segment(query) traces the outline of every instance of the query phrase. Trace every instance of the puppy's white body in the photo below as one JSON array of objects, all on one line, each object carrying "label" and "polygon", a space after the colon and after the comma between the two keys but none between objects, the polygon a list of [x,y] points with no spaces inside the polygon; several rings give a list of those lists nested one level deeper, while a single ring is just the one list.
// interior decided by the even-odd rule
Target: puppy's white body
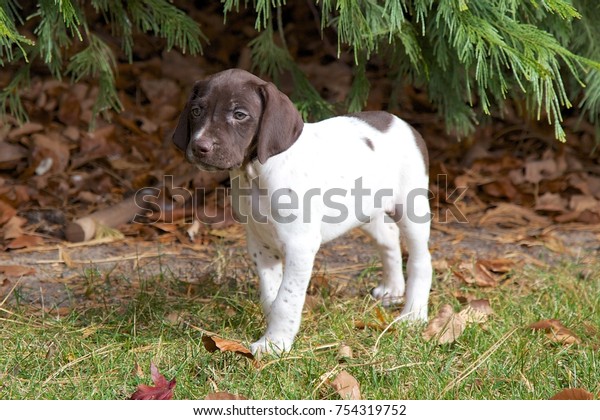
[{"label": "puppy's white body", "polygon": [[[267,320],[267,329],[262,338],[251,346],[253,353],[289,351],[300,325],[301,314],[315,256],[321,244],[360,226],[373,237],[381,254],[384,277],[372,293],[386,303],[398,302],[405,294],[405,306],[401,316],[408,320],[426,321],[428,299],[432,276],[431,259],[428,249],[430,211],[427,193],[428,175],[424,155],[412,128],[399,118],[390,116],[390,123],[385,127],[375,127],[359,117],[343,116],[305,125],[300,136],[291,147],[261,163],[256,159],[239,168],[230,171],[233,186],[233,200],[238,202],[241,216],[248,216],[247,229],[248,250],[256,265],[260,281],[261,301]],[[408,282],[405,290],[399,239],[401,229],[409,252],[407,271]],[[397,224],[388,216],[393,213]]]}]

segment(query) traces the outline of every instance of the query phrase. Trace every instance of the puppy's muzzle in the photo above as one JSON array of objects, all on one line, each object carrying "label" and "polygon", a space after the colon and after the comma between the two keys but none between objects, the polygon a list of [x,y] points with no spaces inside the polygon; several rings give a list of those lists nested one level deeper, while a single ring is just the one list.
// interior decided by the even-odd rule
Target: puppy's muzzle
[{"label": "puppy's muzzle", "polygon": [[208,139],[199,139],[192,142],[192,151],[193,155],[199,158],[206,157],[214,148],[214,142]]}]

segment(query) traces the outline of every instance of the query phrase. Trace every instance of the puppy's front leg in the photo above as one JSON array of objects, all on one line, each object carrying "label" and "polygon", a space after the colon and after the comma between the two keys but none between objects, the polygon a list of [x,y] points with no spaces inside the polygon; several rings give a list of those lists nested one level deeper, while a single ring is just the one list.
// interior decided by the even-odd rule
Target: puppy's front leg
[{"label": "puppy's front leg", "polygon": [[282,257],[276,250],[258,240],[250,229],[247,229],[247,244],[248,252],[252,259],[255,265],[259,279],[260,298],[264,314],[268,314],[280,288],[283,276]]},{"label": "puppy's front leg", "polygon": [[286,249],[285,264],[282,282],[275,299],[266,315],[267,327],[265,334],[256,342],[252,344],[250,348],[253,354],[258,355],[269,353],[281,354],[290,350],[301,323],[301,318],[306,292],[310,279],[316,251],[312,251],[305,249],[300,250],[296,248],[295,250]]}]

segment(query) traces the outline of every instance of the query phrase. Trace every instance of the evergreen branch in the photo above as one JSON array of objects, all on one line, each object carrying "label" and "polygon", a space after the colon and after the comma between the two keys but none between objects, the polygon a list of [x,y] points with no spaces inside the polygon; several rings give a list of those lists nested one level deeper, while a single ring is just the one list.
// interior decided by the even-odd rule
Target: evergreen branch
[{"label": "evergreen branch", "polygon": [[279,81],[280,75],[286,71],[290,72],[294,81],[294,91],[292,95],[292,99],[305,120],[326,118],[333,115],[332,106],[325,101],[316,90],[293,60],[288,51],[276,45],[273,39],[273,30],[272,25],[267,25],[266,29],[262,32],[253,40],[249,44],[251,51],[253,66],[258,69],[258,73],[269,76],[277,85]]},{"label": "evergreen branch", "polygon": [[403,48],[403,51],[409,59],[412,66],[416,73],[421,73],[421,69],[423,69],[425,76],[428,77],[428,64],[423,55],[422,48],[419,42],[416,31],[412,24],[404,23],[402,29],[396,32],[395,38],[399,40]]},{"label": "evergreen branch", "polygon": [[54,0],[54,7],[59,9],[66,27],[71,30],[73,36],[76,34],[79,41],[83,40],[79,27],[83,22],[83,14],[79,6],[74,5],[70,0]]},{"label": "evergreen branch", "polygon": [[121,0],[92,0],[92,5],[96,11],[101,13],[106,21],[110,24],[111,31],[114,36],[121,38],[121,47],[127,58],[131,62],[133,58],[133,48],[134,44],[133,37],[133,25]]},{"label": "evergreen branch", "polygon": [[[574,79],[580,81],[579,71],[588,66],[599,66],[597,63],[574,54],[564,47],[550,34],[532,25],[519,23],[508,15],[499,14],[493,2],[476,2],[468,6],[452,3],[438,9],[435,19],[437,25],[444,25],[447,38],[453,40],[452,48],[457,52],[458,61],[469,70],[474,68],[474,81],[478,86],[478,95],[484,113],[490,113],[490,93],[498,103],[505,99],[510,86],[505,77],[503,68],[510,69],[512,77],[521,88],[524,94],[531,99],[528,103],[533,105],[539,120],[542,110],[546,112],[549,122],[555,126],[556,134],[559,139],[564,139],[564,133],[560,127],[561,117],[560,108],[572,106],[564,87],[559,58],[564,63]],[[563,16],[578,17],[568,7],[561,11]],[[467,78],[467,90],[471,96],[471,78]],[[554,12],[563,2],[555,1],[552,6]]]},{"label": "evergreen branch", "polygon": [[334,116],[333,106],[322,98],[319,93],[310,82],[306,76],[294,62],[290,70],[294,81],[294,91],[291,97],[302,116],[305,121],[317,121]]},{"label": "evergreen branch", "polygon": [[25,121],[28,119],[26,111],[21,101],[20,92],[25,89],[30,85],[30,69],[31,65],[28,63],[22,67],[16,72],[8,85],[0,91],[0,121],[4,121],[7,112],[19,121]]},{"label": "evergreen branch", "polygon": [[[348,98],[343,105],[350,111],[360,110],[368,99],[369,85],[365,68],[374,53],[389,64],[392,87],[389,103],[393,104],[402,84],[409,82],[425,89],[449,128],[463,134],[471,131],[479,116],[500,110],[507,97],[523,100],[527,110],[539,118],[545,117],[555,127],[556,137],[563,139],[561,111],[576,101],[592,121],[599,122],[600,108],[600,38],[600,3],[583,0],[448,0],[441,2],[430,0],[315,0],[321,11],[321,31],[330,28],[337,36],[339,56],[344,49],[353,53],[356,66]],[[66,72],[74,81],[86,77],[96,80],[100,91],[94,113],[110,108],[121,109],[114,85],[116,67],[114,53],[88,30],[83,0],[39,0],[35,14],[23,19],[17,0],[0,0],[0,66],[6,62],[15,64],[39,57],[57,78]],[[102,15],[130,61],[133,57],[133,31],[148,32],[164,38],[168,49],[176,46],[189,53],[202,52],[201,40],[206,40],[198,25],[168,0],[91,0],[91,6]],[[254,67],[277,83],[283,72],[291,74],[295,86],[292,97],[305,119],[321,118],[332,114],[334,106],[323,99],[290,55],[285,41],[282,9],[286,0],[254,0],[255,27],[262,32],[250,43]],[[7,110],[23,116],[25,111],[18,99],[18,90],[28,83],[25,71],[0,92],[2,112]],[[32,21],[36,44],[19,33],[16,25]],[[240,0],[222,0],[224,13],[240,9]],[[71,48],[76,46],[79,52],[70,57]],[[274,36],[274,18],[280,38]]]},{"label": "evergreen branch", "polygon": [[255,29],[260,30],[267,27],[271,20],[272,12],[271,8],[277,8],[285,4],[285,0],[256,0],[255,5],[255,10],[257,15],[255,23]]},{"label": "evergreen branch", "polygon": [[[0,65],[4,65],[5,56],[9,63],[15,63],[21,59],[28,60],[27,53],[34,57],[39,56],[55,77],[60,79],[63,74],[69,74],[74,82],[85,78],[96,79],[99,89],[97,99],[92,110],[94,117],[108,109],[121,110],[122,106],[118,98],[115,85],[116,60],[113,51],[99,38],[90,32],[83,12],[84,2],[80,0],[39,0],[35,13],[27,17],[28,21],[37,20],[33,33],[38,38],[35,44],[18,33],[15,22],[23,23],[17,2],[12,0],[0,0]],[[133,54],[133,28],[146,32],[150,32],[166,39],[168,50],[176,46],[192,54],[202,52],[201,40],[206,40],[197,23],[187,16],[167,0],[134,0],[125,2],[121,0],[92,0],[91,4],[95,11],[101,13],[108,23],[114,35],[122,38],[122,49],[131,62]],[[18,89],[27,85],[27,79],[23,76],[14,80],[1,92],[0,97],[3,113],[7,109],[20,120],[26,120],[26,113],[18,97]],[[83,43],[83,49],[71,56],[69,63],[65,66],[63,56],[74,44],[73,40]],[[20,55],[13,50],[15,46],[21,49]],[[25,49],[29,44],[33,48]]]},{"label": "evergreen branch", "polygon": [[[94,117],[104,111],[111,109],[118,111],[122,110],[122,106],[115,86],[115,77],[116,61],[113,53],[109,46],[92,33],[88,33],[89,45],[84,49],[73,56],[67,68],[67,73],[70,74],[74,83],[86,78],[98,79],[98,95],[92,109],[92,113]],[[91,124],[93,126],[95,118],[92,118]]]},{"label": "evergreen branch", "polygon": [[347,102],[347,110],[351,113],[361,111],[367,103],[370,88],[370,84],[366,75],[366,65],[367,61],[364,57],[360,59],[358,64],[354,69],[354,77],[348,97]]},{"label": "evergreen branch", "polygon": [[[81,20],[79,16],[81,15],[81,11],[76,11],[72,3],[68,2],[61,3],[64,9],[57,7],[54,0],[42,0],[38,2],[38,11],[31,17],[39,17],[39,23],[33,32],[37,37],[38,41],[36,46],[39,54],[52,73],[54,77],[61,79],[63,66],[62,53],[63,49],[70,47],[72,43],[71,38],[76,35],[81,41],[82,37],[77,26]],[[70,34],[66,31],[70,28]]]},{"label": "evergreen branch", "polygon": [[144,32],[151,32],[166,39],[167,43],[167,49],[171,49],[176,45],[185,53],[195,54],[202,53],[202,47],[200,40],[206,40],[197,23],[173,5],[164,0],[133,0],[127,2],[127,8],[136,27]]},{"label": "evergreen branch", "polygon": [[17,12],[17,5],[10,0],[2,0],[0,3],[0,66],[4,66],[5,62],[5,58],[9,63],[16,61],[17,57],[13,51],[13,46],[19,48],[21,55],[27,63],[28,61],[25,46],[29,45],[30,46],[35,44],[30,40],[18,32],[14,22],[20,18]]},{"label": "evergreen branch", "polygon": [[[572,32],[571,47],[575,50],[581,51],[588,57],[600,62],[600,43],[597,42],[600,37],[600,25],[597,24],[600,20],[600,3],[596,2],[590,2],[583,0],[577,0],[575,3],[576,8],[581,11],[581,19],[574,23]],[[600,70],[593,68],[586,74],[584,79],[585,89],[574,89],[573,96],[583,96],[580,105],[582,109],[592,123],[596,124],[597,131],[600,139]]]},{"label": "evergreen branch", "polygon": [[258,69],[259,73],[267,76],[277,83],[281,74],[285,71],[290,69],[293,64],[293,60],[289,53],[286,49],[277,46],[273,40],[273,29],[270,24],[259,35],[248,44],[251,51],[251,58],[254,67]]},{"label": "evergreen branch", "polygon": [[[551,13],[556,14],[563,20],[569,20],[573,18],[581,19],[581,15],[576,9],[573,5],[566,1],[560,0],[542,0],[541,3],[544,9]],[[537,8],[537,1],[533,0],[531,1]]]}]

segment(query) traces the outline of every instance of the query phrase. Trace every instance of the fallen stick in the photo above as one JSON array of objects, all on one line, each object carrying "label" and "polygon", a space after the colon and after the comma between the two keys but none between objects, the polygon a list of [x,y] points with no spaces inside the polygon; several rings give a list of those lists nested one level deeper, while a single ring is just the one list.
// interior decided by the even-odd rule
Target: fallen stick
[{"label": "fallen stick", "polygon": [[[95,237],[98,226],[115,227],[129,222],[144,209],[138,205],[139,199],[135,198],[139,196],[137,194],[123,201],[112,206],[98,211],[72,222],[66,226],[65,231],[66,239],[71,242],[79,242],[88,241]],[[149,188],[148,191],[154,193]]]},{"label": "fallen stick", "polygon": [[[157,188],[166,187],[162,184],[156,187],[142,189],[132,196],[110,207],[102,209],[84,217],[75,220],[67,225],[65,229],[65,235],[67,240],[71,242],[81,242],[88,241],[94,238],[99,226],[103,226],[111,228],[115,228],[120,225],[131,222],[135,217],[157,205],[155,201],[145,199],[147,198],[157,198]],[[199,181],[208,189],[213,189],[222,181],[228,177],[227,173],[214,172],[211,177],[204,175]],[[178,186],[186,183],[197,174],[190,173],[189,174],[173,179],[171,186]]]}]

